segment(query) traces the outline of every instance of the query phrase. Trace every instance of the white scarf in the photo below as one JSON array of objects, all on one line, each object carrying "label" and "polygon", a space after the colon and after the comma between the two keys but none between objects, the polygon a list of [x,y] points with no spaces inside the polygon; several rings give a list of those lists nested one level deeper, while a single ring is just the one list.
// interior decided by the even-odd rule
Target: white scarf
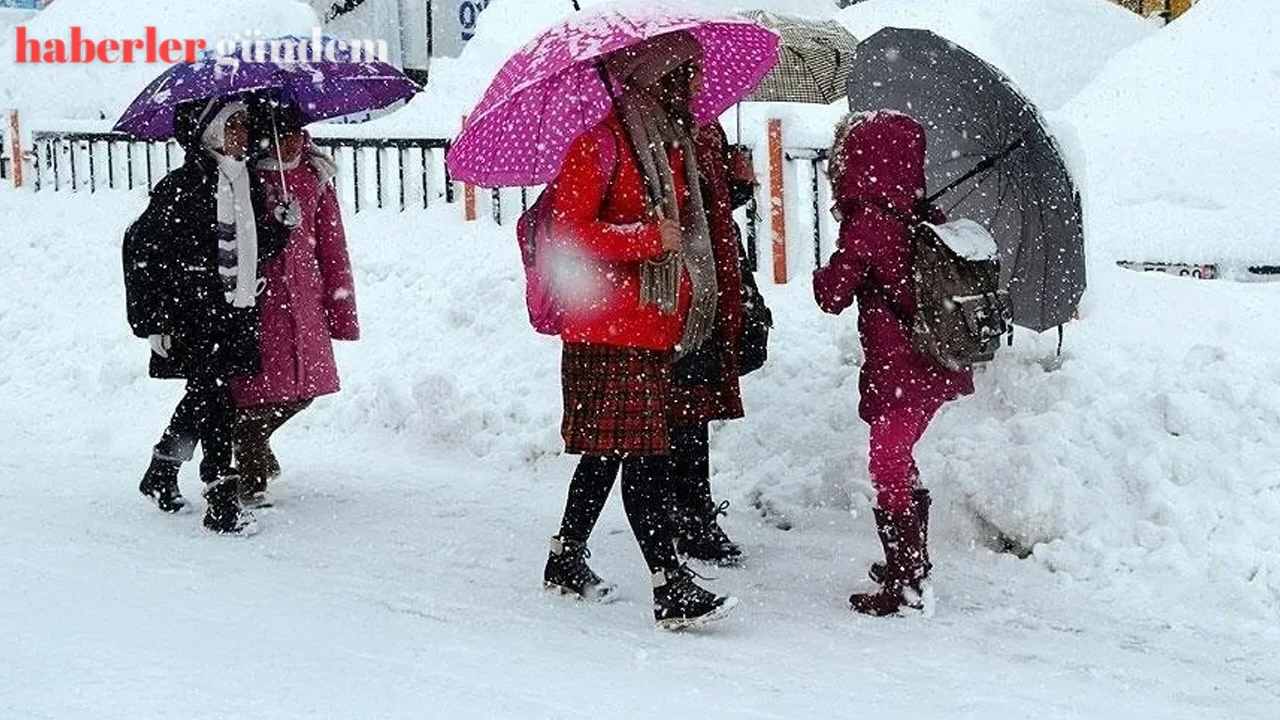
[{"label": "white scarf", "polygon": [[251,185],[246,162],[222,154],[226,120],[237,112],[246,110],[246,105],[238,100],[223,105],[209,123],[202,136],[202,144],[216,162],[219,171],[216,198],[217,209],[219,270],[226,292],[226,300],[235,307],[254,307],[258,290],[257,266],[258,262],[258,247],[255,215],[250,192]]},{"label": "white scarf", "polygon": [[273,155],[269,155],[255,162],[255,168],[262,171],[288,171],[294,169],[298,166],[303,154],[307,156],[318,175],[319,183],[321,187],[330,182],[338,174],[338,167],[331,155],[313,142],[309,142],[303,153],[291,160],[282,162]]}]

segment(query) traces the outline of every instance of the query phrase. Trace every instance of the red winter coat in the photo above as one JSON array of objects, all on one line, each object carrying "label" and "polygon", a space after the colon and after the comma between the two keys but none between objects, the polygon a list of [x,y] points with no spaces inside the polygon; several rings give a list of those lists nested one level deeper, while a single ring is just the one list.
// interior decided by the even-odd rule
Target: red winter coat
[{"label": "red winter coat", "polygon": [[[663,250],[659,225],[648,216],[643,181],[619,122],[611,115],[601,122],[603,126],[578,138],[573,144],[552,187],[552,227],[547,244],[566,253],[565,268],[572,290],[563,301],[564,317],[561,337],[565,343],[587,343],[665,351],[672,350],[681,336],[691,296],[687,274],[682,280],[679,307],[677,313],[665,316],[652,305],[640,306],[639,282],[641,261],[661,257]],[[680,197],[685,193],[680,154],[673,150],[671,161]],[[614,158],[612,177],[601,177],[611,167],[601,161],[601,155]],[[612,140],[614,148],[599,146]]]},{"label": "red winter coat", "polygon": [[[284,251],[263,266],[260,274],[266,281],[265,291],[258,297],[261,322],[261,374],[231,379],[230,384],[237,407],[300,401],[339,391],[339,379],[331,340],[355,340],[359,338],[352,271],[349,260],[338,198],[331,182],[322,183],[313,164],[305,156],[297,166],[284,172],[290,196],[301,205],[301,224],[293,230]],[[267,186],[269,198],[278,198],[281,179],[279,171],[254,170]]]},{"label": "red winter coat", "polygon": [[[725,154],[726,137],[722,128],[716,123],[703,128],[696,137],[697,158],[703,184],[703,198],[716,266],[717,296],[715,331],[706,341],[705,351],[718,355],[719,376],[714,380],[698,384],[673,383],[668,403],[673,424],[686,425],[744,417],[739,381],[740,367],[738,343],[742,322],[742,270],[738,248],[738,234],[732,212]],[[676,376],[680,375],[680,363],[676,364]]]},{"label": "red winter coat", "polygon": [[859,308],[858,327],[865,357],[860,376],[860,417],[870,423],[887,409],[918,408],[932,411],[945,402],[973,391],[972,371],[951,371],[937,366],[913,350],[907,329],[874,288],[878,284],[909,317],[917,308],[910,286],[910,254],[906,224],[893,214],[912,216],[916,199],[925,195],[925,131],[915,120],[903,114],[883,111],[866,118],[850,131],[840,152],[845,156],[845,170],[835,191],[836,205],[842,216],[839,244],[828,265],[814,273],[814,295],[823,311],[838,315],[857,299]]}]

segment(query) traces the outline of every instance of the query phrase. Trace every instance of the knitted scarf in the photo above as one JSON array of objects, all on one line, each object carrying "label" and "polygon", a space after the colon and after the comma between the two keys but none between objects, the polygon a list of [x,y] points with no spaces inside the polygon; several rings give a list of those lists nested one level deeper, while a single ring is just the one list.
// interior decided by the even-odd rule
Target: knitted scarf
[{"label": "knitted scarf", "polygon": [[[250,179],[246,162],[222,154],[226,121],[237,112],[246,110],[246,105],[238,100],[224,105],[213,115],[201,137],[202,145],[214,160],[218,170],[218,181],[216,193],[216,232],[218,244],[218,268],[227,301],[235,307],[254,307],[259,289],[257,275],[258,251],[256,220],[250,192]],[[212,102],[206,113],[214,106]]]},{"label": "knitted scarf", "polygon": [[[701,58],[701,46],[688,33],[671,33],[612,54],[606,62],[610,75],[622,84],[624,91],[615,101],[615,111],[633,147],[651,206],[662,218],[677,219],[681,224],[682,244],[679,251],[661,259],[644,263],[641,270],[641,303],[655,305],[662,312],[671,314],[677,311],[681,269],[687,270],[692,285],[692,302],[676,355],[680,357],[694,350],[711,335],[716,317],[717,293],[716,268],[702,192],[692,128],[673,121],[652,93],[652,89],[663,76],[687,62]],[[683,206],[677,196],[669,149],[679,149],[686,188]]]}]

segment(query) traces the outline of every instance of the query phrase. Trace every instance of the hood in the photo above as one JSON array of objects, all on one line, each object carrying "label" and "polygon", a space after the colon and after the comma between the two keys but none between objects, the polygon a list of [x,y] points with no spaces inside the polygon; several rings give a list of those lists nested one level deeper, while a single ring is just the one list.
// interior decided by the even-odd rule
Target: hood
[{"label": "hood", "polygon": [[925,195],[925,131],[918,122],[906,114],[886,109],[848,116],[837,130],[836,142],[832,150],[831,177],[836,206],[846,214],[850,214],[860,206],[873,206],[906,215],[913,213],[917,203]]},{"label": "hood", "polygon": [[223,97],[222,98],[204,99],[182,103],[175,108],[174,123],[174,138],[187,152],[196,151],[203,152],[202,136],[210,123],[222,107],[236,99]]}]

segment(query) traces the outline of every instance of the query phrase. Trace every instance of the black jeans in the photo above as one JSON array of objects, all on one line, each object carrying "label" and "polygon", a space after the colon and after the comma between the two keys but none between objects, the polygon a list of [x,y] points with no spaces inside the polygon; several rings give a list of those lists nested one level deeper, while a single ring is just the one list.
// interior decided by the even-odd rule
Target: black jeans
[{"label": "black jeans", "polygon": [[560,534],[564,538],[586,543],[595,525],[621,468],[622,496],[627,518],[651,572],[674,570],[679,564],[674,548],[674,539],[666,508],[668,492],[669,457],[656,455],[620,456],[583,455],[571,481]]},{"label": "black jeans", "polygon": [[176,408],[168,426],[154,449],[154,455],[158,458],[180,463],[192,459],[197,442],[201,444],[203,455],[200,467],[201,479],[208,484],[232,473],[233,438],[235,430],[235,406],[229,388],[224,380],[212,378],[192,378],[187,381],[186,392]]}]

